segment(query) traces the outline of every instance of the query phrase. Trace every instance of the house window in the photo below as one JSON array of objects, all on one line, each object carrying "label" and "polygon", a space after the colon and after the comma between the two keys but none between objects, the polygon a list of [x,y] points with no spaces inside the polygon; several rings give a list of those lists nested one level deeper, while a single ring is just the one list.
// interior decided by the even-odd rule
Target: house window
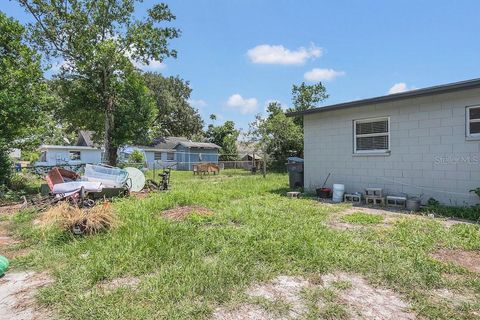
[{"label": "house window", "polygon": [[154,160],[162,160],[162,153],[160,152],[154,152]]},{"label": "house window", "polygon": [[466,127],[467,136],[470,137],[479,137],[480,139],[480,106],[470,106],[472,107],[467,107],[466,111],[467,129]]},{"label": "house window", "polygon": [[390,120],[387,116],[382,118],[365,119],[359,120],[354,120],[354,153],[385,153],[389,151],[390,145]]},{"label": "house window", "polygon": [[174,153],[172,152],[168,152],[167,155],[167,161],[173,161],[174,159]]},{"label": "house window", "polygon": [[73,161],[81,160],[81,152],[79,151],[69,151],[69,159]]}]

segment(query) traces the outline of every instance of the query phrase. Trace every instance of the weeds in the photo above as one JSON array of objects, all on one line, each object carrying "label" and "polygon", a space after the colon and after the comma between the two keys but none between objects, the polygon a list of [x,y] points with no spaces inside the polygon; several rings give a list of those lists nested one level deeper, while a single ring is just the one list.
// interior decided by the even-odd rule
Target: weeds
[{"label": "weeds", "polygon": [[[42,301],[55,307],[63,318],[84,319],[204,319],[209,317],[216,306],[234,302],[238,295],[254,283],[260,283],[283,274],[309,276],[340,270],[357,273],[379,284],[403,293],[421,318],[474,318],[470,310],[461,310],[439,305],[423,297],[424,292],[437,288],[444,273],[459,274],[466,278],[459,289],[472,290],[478,294],[480,286],[476,277],[431,258],[429,254],[439,247],[480,249],[480,240],[476,226],[446,228],[440,223],[423,219],[406,217],[393,225],[388,231],[339,231],[327,227],[325,222],[344,207],[323,205],[312,199],[288,199],[281,190],[285,190],[289,180],[285,174],[268,174],[266,180],[260,175],[235,175],[225,172],[217,176],[195,177],[189,172],[172,172],[172,190],[154,194],[144,199],[128,198],[111,203],[121,223],[118,228],[89,237],[73,238],[65,233],[40,233],[38,227],[30,222],[38,217],[28,213],[19,214],[14,224],[16,231],[34,250],[29,257],[29,264],[36,268],[48,270],[57,280],[39,293]],[[326,307],[310,313],[311,318],[325,317],[333,319],[346,318],[346,312],[334,295],[326,292],[316,294],[326,301]],[[214,214],[209,216],[192,215],[184,220],[174,221],[158,217],[162,211],[181,206],[197,206],[211,209]],[[140,278],[138,287],[106,292],[95,290],[96,286],[105,281],[128,276]],[[356,214],[351,217],[353,223],[378,223],[382,220],[376,215],[363,216]],[[281,311],[285,307],[277,305],[272,307]],[[339,283],[339,287],[346,287],[347,283]]]},{"label": "weeds", "polygon": [[371,224],[375,224],[379,223],[385,219],[380,215],[372,214],[371,214],[360,212],[354,212],[356,213],[349,214],[342,217],[342,219],[346,222],[355,223],[365,225]]}]

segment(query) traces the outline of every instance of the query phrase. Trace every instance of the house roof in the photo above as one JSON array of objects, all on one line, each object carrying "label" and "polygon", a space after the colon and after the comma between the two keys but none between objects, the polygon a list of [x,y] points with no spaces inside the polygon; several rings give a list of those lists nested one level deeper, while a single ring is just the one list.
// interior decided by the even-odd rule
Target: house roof
[{"label": "house roof", "polygon": [[360,106],[389,102],[401,100],[409,98],[428,96],[445,93],[453,92],[470,89],[480,88],[480,78],[463,81],[440,85],[419,89],[393,94],[348,102],[319,107],[302,111],[290,112],[285,115],[290,116],[294,116],[303,115],[322,112],[326,111],[346,108]]},{"label": "house roof", "polygon": [[242,158],[253,158],[253,155],[255,160],[260,160],[263,158],[260,155],[256,154],[245,154],[240,158],[244,159]]},{"label": "house roof", "polygon": [[92,137],[94,133],[93,131],[83,130],[79,130],[79,133],[77,139],[76,145],[78,146],[82,146],[95,147],[96,145],[93,141]]},{"label": "house roof", "polygon": [[154,139],[153,143],[148,147],[149,149],[162,150],[173,150],[178,144],[178,143],[183,141],[188,143],[189,139],[185,137],[160,137],[155,139]]},{"label": "house roof", "polygon": [[74,151],[79,150],[97,150],[102,151],[99,149],[94,147],[84,146],[72,146],[54,145],[42,145],[38,148],[40,151],[50,149],[66,150],[70,150]]},{"label": "house roof", "polygon": [[213,143],[201,142],[184,141],[180,141],[176,146],[181,145],[188,148],[195,148],[214,149],[219,149],[221,148],[217,145]]}]

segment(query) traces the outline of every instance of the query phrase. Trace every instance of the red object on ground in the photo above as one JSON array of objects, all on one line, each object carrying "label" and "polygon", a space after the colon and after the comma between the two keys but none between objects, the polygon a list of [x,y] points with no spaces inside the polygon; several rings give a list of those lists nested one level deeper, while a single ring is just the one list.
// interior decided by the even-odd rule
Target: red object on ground
[{"label": "red object on ground", "polygon": [[72,171],[61,168],[59,168],[55,167],[50,170],[45,178],[49,187],[51,191],[53,190],[53,186],[57,184],[63,183],[65,182],[64,177],[72,180],[76,180],[80,177],[79,176],[78,174]]}]

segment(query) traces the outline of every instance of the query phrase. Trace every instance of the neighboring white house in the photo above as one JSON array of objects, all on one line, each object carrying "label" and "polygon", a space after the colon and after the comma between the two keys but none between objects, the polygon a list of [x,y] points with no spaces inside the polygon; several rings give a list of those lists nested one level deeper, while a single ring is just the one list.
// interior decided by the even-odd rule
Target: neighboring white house
[{"label": "neighboring white house", "polygon": [[[119,149],[119,161],[127,161],[130,153],[134,150],[139,150],[144,153],[146,165],[150,168],[161,168],[170,167],[181,170],[190,170],[195,163],[206,162],[218,163],[220,147],[212,143],[200,142],[193,142],[184,137],[163,137],[154,140],[150,146],[125,146]],[[40,146],[41,156],[39,160],[34,165],[39,166],[74,165],[89,163],[102,163],[103,151],[99,146],[94,143],[92,138],[93,132],[89,131],[80,131],[75,146],[44,145]]]},{"label": "neighboring white house", "polygon": [[102,158],[102,150],[98,148],[83,146],[70,146],[48,145],[43,145],[38,148],[41,153],[39,160],[35,164],[35,166],[44,166],[67,165],[77,165],[89,163],[97,164],[101,162]]},{"label": "neighboring white house", "polygon": [[480,186],[480,79],[466,81],[405,92],[311,109],[306,111],[289,113],[289,116],[302,115],[304,119],[304,184],[307,190],[312,191],[321,185],[330,172],[329,186],[335,183],[344,184],[347,192],[363,192],[366,187],[381,187],[388,194],[420,196],[424,203],[431,197],[445,204],[454,205],[474,204],[479,202],[478,196],[468,191]]}]

